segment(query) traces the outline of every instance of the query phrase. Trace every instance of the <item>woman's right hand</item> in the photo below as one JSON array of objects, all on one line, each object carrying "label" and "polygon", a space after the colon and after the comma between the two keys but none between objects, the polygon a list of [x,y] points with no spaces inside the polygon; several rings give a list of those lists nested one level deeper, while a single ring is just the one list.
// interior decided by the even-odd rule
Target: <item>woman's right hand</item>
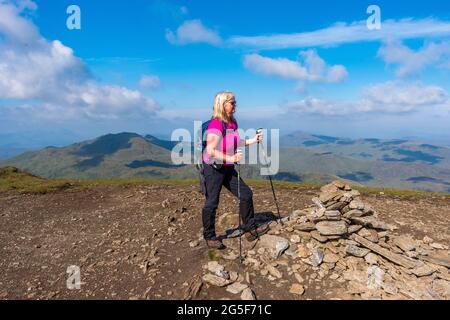
[{"label": "woman's right hand", "polygon": [[239,153],[235,153],[232,157],[232,162],[235,163],[241,162],[243,155],[244,154],[237,152]]}]

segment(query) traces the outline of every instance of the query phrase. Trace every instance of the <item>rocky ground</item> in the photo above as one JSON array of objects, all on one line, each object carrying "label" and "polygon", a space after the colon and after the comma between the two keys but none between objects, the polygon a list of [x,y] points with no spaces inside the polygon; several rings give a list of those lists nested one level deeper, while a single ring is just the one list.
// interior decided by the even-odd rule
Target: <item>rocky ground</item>
[{"label": "rocky ground", "polygon": [[[336,182],[318,190],[302,187],[277,189],[283,223],[272,221],[276,212],[270,188],[254,187],[254,200],[259,222],[271,224],[271,232],[254,243],[242,239],[244,262],[239,264],[239,238],[224,240],[228,248],[220,252],[207,249],[202,239],[201,214],[203,199],[196,186],[165,186],[161,185],[123,186],[95,186],[83,190],[69,189],[40,195],[9,192],[0,193],[0,299],[290,299],[450,299],[450,253],[450,198],[435,196],[405,199],[378,193],[361,195],[344,184]],[[237,201],[225,189],[222,194],[217,220],[217,232],[222,235],[237,225]],[[74,282],[70,266],[80,267],[80,289],[68,289]]]}]

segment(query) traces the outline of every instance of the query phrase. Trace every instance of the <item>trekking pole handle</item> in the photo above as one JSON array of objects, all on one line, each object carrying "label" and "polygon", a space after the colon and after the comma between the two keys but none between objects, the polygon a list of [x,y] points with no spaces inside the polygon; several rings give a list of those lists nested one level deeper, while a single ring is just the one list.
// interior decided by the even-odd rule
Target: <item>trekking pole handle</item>
[{"label": "trekking pole handle", "polygon": [[[243,153],[243,152],[241,148],[237,148],[236,153],[244,154]],[[239,165],[241,163],[237,162],[235,164]]]},{"label": "trekking pole handle", "polygon": [[[260,128],[256,130],[256,134],[258,134],[262,133],[263,129],[264,128]],[[259,144],[260,142],[258,139],[257,143]]]}]

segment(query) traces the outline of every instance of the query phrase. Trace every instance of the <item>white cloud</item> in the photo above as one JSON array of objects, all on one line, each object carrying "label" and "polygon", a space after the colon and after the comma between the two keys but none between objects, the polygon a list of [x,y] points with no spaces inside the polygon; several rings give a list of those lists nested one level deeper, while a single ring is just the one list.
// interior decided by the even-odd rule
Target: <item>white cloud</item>
[{"label": "white cloud", "polygon": [[403,77],[420,73],[422,71],[428,66],[433,65],[445,65],[450,63],[450,43],[449,41],[438,43],[431,42],[426,44],[421,48],[415,51],[406,46],[400,41],[388,41],[379,49],[378,54],[386,63],[396,65],[397,67],[396,73],[398,77]]},{"label": "white cloud", "polygon": [[444,104],[448,102],[449,96],[445,90],[438,86],[431,85],[427,86],[424,86],[419,83],[405,84],[390,81],[385,83],[371,86],[364,91],[364,98],[370,100],[375,106],[378,105],[384,106],[387,110],[391,105],[393,111],[411,111],[418,107],[424,107]]},{"label": "white cloud", "polygon": [[152,114],[157,110],[157,104],[153,99],[144,96],[138,91],[128,89],[124,87],[109,85],[100,85],[95,82],[89,82],[84,84],[75,91],[75,95],[72,96],[73,100],[73,105],[80,106],[84,108],[87,115],[94,117],[97,115],[101,115],[107,117],[116,118],[121,116],[125,116],[129,113]]},{"label": "white cloud", "polygon": [[327,28],[317,30],[309,32],[255,36],[234,36],[229,39],[228,43],[233,46],[242,46],[260,49],[271,49],[300,48],[320,46],[335,46],[347,43],[377,41],[395,38],[402,39],[428,38],[450,36],[450,22],[437,20],[432,18],[417,20],[412,19],[392,20],[387,20],[383,21],[381,30],[368,30],[365,20],[351,23],[337,23]]},{"label": "white cloud", "polygon": [[348,75],[346,68],[341,65],[336,65],[330,66],[319,56],[315,50],[307,50],[299,52],[300,61],[295,61],[284,58],[271,58],[262,56],[258,54],[249,54],[244,57],[244,65],[246,68],[258,73],[266,75],[279,77],[284,79],[297,80],[300,82],[297,88],[302,91],[304,90],[304,82],[314,82],[335,83],[344,81]]},{"label": "white cloud", "polygon": [[81,60],[73,56],[72,50],[56,40],[37,47],[30,47],[24,50],[14,45],[0,43],[0,96],[5,98],[22,99],[55,99],[67,92],[70,87],[86,78],[89,74],[88,70]]},{"label": "white cloud", "polygon": [[29,45],[37,45],[42,39],[38,31],[32,22],[19,15],[25,11],[37,9],[37,5],[32,1],[14,1],[0,0],[0,34],[4,37],[4,41]]},{"label": "white cloud", "polygon": [[22,104],[27,106],[18,110],[29,111],[36,115],[54,118],[72,116],[82,116],[96,118],[114,118],[119,116],[136,114],[147,115],[152,115],[160,108],[152,98],[143,96],[140,92],[123,87],[99,83],[91,78],[89,69],[82,60],[74,56],[72,49],[64,45],[59,40],[49,41],[41,36],[34,24],[23,16],[23,10],[29,9],[34,10],[38,7],[31,1],[19,1],[15,2],[0,0],[0,98],[4,98],[16,100],[15,106]]},{"label": "white cloud", "polygon": [[450,110],[450,98],[448,93],[443,89],[437,86],[424,86],[419,83],[408,84],[391,81],[384,83],[368,87],[364,89],[361,99],[354,101],[332,101],[311,97],[286,104],[287,110],[297,112],[308,114],[317,114],[333,116],[338,115],[346,115],[366,113],[408,113],[435,107]]},{"label": "white cloud", "polygon": [[334,65],[333,67],[332,65],[328,71],[326,79],[327,79],[327,82],[334,83],[341,82],[347,78],[348,77],[348,73],[345,67],[341,65]]},{"label": "white cloud", "polygon": [[336,115],[343,115],[351,113],[355,108],[352,103],[343,102],[339,102],[329,101],[317,98],[312,97],[308,97],[298,101],[288,103],[286,106],[289,111],[308,114]]},{"label": "white cloud", "polygon": [[305,79],[308,77],[308,73],[305,67],[301,66],[297,61],[293,61],[285,58],[278,58],[274,59],[272,58],[264,57],[258,54],[249,54],[244,57],[244,66],[249,69],[257,73],[274,76],[280,77],[286,79],[293,79],[297,80],[301,79]]},{"label": "white cloud", "polygon": [[158,76],[152,75],[143,75],[140,80],[139,83],[139,84],[142,88],[151,89],[159,88],[161,84],[160,78]]},{"label": "white cloud", "polygon": [[168,29],[166,31],[166,38],[171,44],[178,45],[183,45],[193,43],[208,43],[214,45],[219,45],[222,41],[219,35],[214,31],[204,26],[200,20],[189,20],[184,22],[181,26],[179,26],[175,33]]}]

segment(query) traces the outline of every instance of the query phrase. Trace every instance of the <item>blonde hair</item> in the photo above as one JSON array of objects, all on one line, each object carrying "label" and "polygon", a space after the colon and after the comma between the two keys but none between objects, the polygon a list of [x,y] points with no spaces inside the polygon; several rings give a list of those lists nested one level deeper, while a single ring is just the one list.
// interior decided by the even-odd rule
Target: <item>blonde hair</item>
[{"label": "blonde hair", "polygon": [[219,92],[215,97],[213,111],[213,115],[211,119],[217,119],[222,121],[227,122],[228,120],[235,121],[234,117],[235,116],[231,115],[231,119],[228,119],[225,110],[224,106],[226,102],[227,102],[234,98],[235,100],[235,96],[234,93],[227,91],[222,91],[224,92]]}]

